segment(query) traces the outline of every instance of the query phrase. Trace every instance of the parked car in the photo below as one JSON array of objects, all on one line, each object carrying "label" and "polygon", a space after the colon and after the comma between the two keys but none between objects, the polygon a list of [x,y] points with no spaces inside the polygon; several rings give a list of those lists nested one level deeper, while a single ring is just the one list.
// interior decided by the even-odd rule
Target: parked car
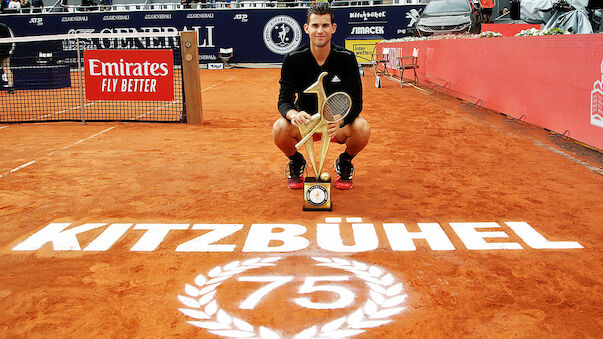
[{"label": "parked car", "polygon": [[437,34],[448,34],[477,33],[481,33],[481,7],[478,1],[476,5],[473,0],[431,0],[426,6],[416,24],[417,34],[420,36],[427,36]]}]

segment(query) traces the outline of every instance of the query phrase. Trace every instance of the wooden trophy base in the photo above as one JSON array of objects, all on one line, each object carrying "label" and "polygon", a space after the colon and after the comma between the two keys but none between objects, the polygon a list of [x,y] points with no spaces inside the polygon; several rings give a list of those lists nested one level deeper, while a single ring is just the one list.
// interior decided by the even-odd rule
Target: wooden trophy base
[{"label": "wooden trophy base", "polygon": [[304,184],[304,202],[303,211],[332,211],[331,190],[331,180],[324,181],[316,178],[317,177],[306,177]]}]

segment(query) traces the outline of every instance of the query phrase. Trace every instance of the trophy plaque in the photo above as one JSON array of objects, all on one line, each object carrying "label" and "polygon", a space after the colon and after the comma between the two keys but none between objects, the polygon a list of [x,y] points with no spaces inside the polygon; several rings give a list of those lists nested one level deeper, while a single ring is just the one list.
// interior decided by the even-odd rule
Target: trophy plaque
[{"label": "trophy plaque", "polygon": [[331,190],[331,182],[330,177],[327,181],[314,177],[307,177],[304,183],[304,200],[303,211],[332,211]]},{"label": "trophy plaque", "polygon": [[[314,114],[308,124],[298,125],[302,138],[295,146],[298,150],[304,144],[314,171],[314,177],[310,176],[305,179],[304,188],[304,200],[303,211],[331,211],[333,203],[331,197],[331,182],[330,175],[326,172],[321,173],[327,154],[330,142],[330,138],[327,132],[328,124],[338,122],[348,114],[351,107],[351,99],[348,94],[341,92],[336,92],[327,97],[324,90],[323,83],[323,79],[328,73],[323,71],[318,77],[317,81],[306,89],[303,93],[315,93],[317,96],[318,110],[317,114]],[[319,161],[317,166],[312,135],[316,133],[321,133],[320,154]]]}]

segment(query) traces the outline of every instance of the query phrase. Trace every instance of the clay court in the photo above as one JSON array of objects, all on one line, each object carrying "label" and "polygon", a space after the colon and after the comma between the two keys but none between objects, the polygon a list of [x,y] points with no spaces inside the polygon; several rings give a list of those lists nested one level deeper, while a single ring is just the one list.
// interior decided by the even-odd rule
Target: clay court
[{"label": "clay court", "polygon": [[[364,116],[371,125],[371,141],[354,161],[356,172],[353,190],[333,192],[333,212],[302,212],[302,191],[288,190],[284,176],[286,159],[273,145],[270,129],[276,117],[279,69],[201,70],[204,124],[96,122],[83,125],[77,122],[0,124],[0,338],[218,338],[222,337],[303,338],[396,338],[411,337],[522,338],[549,337],[596,338],[603,334],[602,239],[603,158],[601,154],[560,138],[548,136],[546,131],[440,94],[422,91],[385,79],[378,89],[368,69],[364,78]],[[332,163],[344,146],[332,144],[325,167],[333,175]],[[420,232],[430,240],[411,238]]]}]

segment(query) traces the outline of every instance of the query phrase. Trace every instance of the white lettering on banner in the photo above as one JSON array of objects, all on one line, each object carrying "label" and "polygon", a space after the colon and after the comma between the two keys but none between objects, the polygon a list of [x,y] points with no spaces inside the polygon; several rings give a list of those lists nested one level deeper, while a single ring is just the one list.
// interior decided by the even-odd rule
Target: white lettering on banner
[{"label": "white lettering on banner", "polygon": [[[55,251],[77,251],[81,250],[77,235],[105,226],[105,230],[86,247],[84,251],[107,251],[129,230],[147,230],[129,251],[154,251],[162,243],[169,232],[176,230],[186,231],[190,229],[190,224],[137,224],[115,223],[90,223],[70,228],[71,223],[51,223],[12,248],[13,251],[36,251],[46,244],[51,244]],[[241,252],[290,252],[299,251],[309,247],[310,242],[304,235],[307,231],[306,226],[295,224],[251,224]],[[347,223],[352,223],[354,238],[354,245],[344,245],[341,235],[340,218],[328,217],[325,223],[318,223],[316,233],[318,246],[328,251],[354,253],[379,249],[379,242],[374,224],[362,223],[362,218],[346,218]],[[450,239],[439,223],[418,223],[421,232],[409,232],[404,223],[383,223],[383,228],[392,251],[416,251],[416,239],[424,239],[432,250],[456,250]],[[488,232],[477,231],[481,228],[502,228],[497,222],[449,223],[452,229],[469,250],[516,250],[524,248],[517,242],[487,242],[484,238],[508,238],[507,234],[502,231]],[[174,249],[179,252],[233,252],[238,245],[214,243],[243,230],[244,224],[194,224],[191,230],[211,230],[209,232],[178,245]],[[514,232],[529,246],[535,249],[575,249],[584,248],[576,241],[550,241],[546,239],[526,222],[505,222],[509,230]]]},{"label": "white lettering on banner", "polygon": [[189,19],[203,19],[210,18],[208,19],[214,18],[214,13],[194,13],[192,14],[187,14],[186,18]]},{"label": "white lettering on banner", "polygon": [[[150,49],[173,48],[179,46],[179,35],[169,37],[131,37],[113,38],[91,39],[88,38],[80,39],[80,48],[91,49],[135,49],[146,48]],[[142,27],[138,28],[130,27],[111,27],[101,29],[99,33],[112,33],[116,34],[125,33],[177,33],[181,30],[175,27]],[[197,32],[198,40],[198,47],[203,48],[214,48],[214,26],[192,26],[191,29]],[[63,40],[63,51],[74,50],[77,48],[76,40],[72,38]],[[86,33],[94,33],[95,29],[70,29],[67,34]],[[184,26],[181,31],[190,31],[188,27]]]},{"label": "white lettering on banner", "polygon": [[86,16],[69,16],[67,17],[62,17],[61,22],[86,22],[88,21],[88,17]]},{"label": "white lettering on banner", "polygon": [[[213,36],[214,28],[216,26],[192,26],[193,30],[197,32],[198,40],[198,47],[203,48],[210,48],[215,47],[213,40]],[[183,32],[188,30],[186,26],[183,28]],[[204,31],[202,30],[205,29]]]},{"label": "white lettering on banner", "polygon": [[356,35],[366,35],[385,34],[385,27],[383,26],[360,26],[358,27],[353,27],[351,33],[351,34]]},{"label": "white lettering on banner", "polygon": [[38,26],[42,26],[43,24],[43,18],[31,18],[29,22],[30,24],[34,24]]},{"label": "white lettering on banner", "polygon": [[103,78],[102,81],[101,91],[104,92],[116,92],[117,85],[118,79],[111,79]]},{"label": "white lettering on banner", "polygon": [[212,244],[243,229],[243,224],[194,224],[192,228],[194,230],[209,230],[211,231],[196,238],[179,245],[175,250],[179,252],[233,252],[237,245]]},{"label": "white lettering on banner", "polygon": [[170,19],[172,18],[171,14],[148,14],[143,18],[146,20],[155,20],[159,19],[161,20]]},{"label": "white lettering on banner", "polygon": [[238,13],[240,14],[235,14],[233,20],[237,20],[243,22],[248,22],[248,14]]},{"label": "white lettering on banner", "polygon": [[357,19],[359,18],[364,20],[368,20],[368,18],[372,18],[374,19],[381,18],[385,18],[387,12],[385,11],[381,11],[369,12],[364,11],[360,12],[352,12],[349,14],[349,18],[352,19]]},{"label": "white lettering on banner", "polygon": [[128,76],[157,76],[166,77],[169,73],[168,63],[154,63],[147,61],[143,63],[136,63],[124,62],[124,60],[120,59],[119,63],[115,62],[101,62],[99,59],[88,59],[90,72],[90,75],[95,76],[117,76],[121,77]]},{"label": "white lettering on banner", "polygon": [[488,232],[480,232],[475,229],[480,228],[500,228],[499,224],[492,222],[477,222],[475,223],[450,223],[451,227],[452,227],[468,249],[473,250],[485,250],[508,249],[506,250],[515,249],[522,249],[521,245],[517,243],[487,243],[484,238],[506,238],[509,236],[502,231]]},{"label": "white lettering on banner", "polygon": [[138,92],[151,93],[156,92],[156,85],[157,81],[154,79],[122,79],[121,92]]},{"label": "white lettering on banner", "polygon": [[122,21],[126,21],[130,19],[130,16],[128,15],[107,15],[103,17],[103,21],[116,21],[120,20]]}]

